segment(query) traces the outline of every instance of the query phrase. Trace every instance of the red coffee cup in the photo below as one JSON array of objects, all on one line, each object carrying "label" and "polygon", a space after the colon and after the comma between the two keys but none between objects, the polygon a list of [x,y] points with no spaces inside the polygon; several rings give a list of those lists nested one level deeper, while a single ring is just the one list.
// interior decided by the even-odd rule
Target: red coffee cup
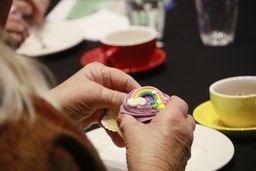
[{"label": "red coffee cup", "polygon": [[105,56],[106,62],[110,64],[110,65],[114,67],[123,69],[124,68],[130,68],[143,66],[149,63],[152,55],[156,49],[156,42],[157,32],[153,28],[141,26],[131,26],[131,27],[121,30],[113,32],[103,37],[100,41],[102,44],[101,48]]}]

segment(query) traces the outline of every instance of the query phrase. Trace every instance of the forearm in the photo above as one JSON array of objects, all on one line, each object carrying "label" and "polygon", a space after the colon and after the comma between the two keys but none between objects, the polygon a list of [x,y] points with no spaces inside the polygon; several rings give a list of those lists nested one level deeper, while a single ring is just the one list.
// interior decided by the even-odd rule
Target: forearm
[{"label": "forearm", "polygon": [[132,157],[128,160],[128,170],[131,171],[150,171],[154,170],[161,171],[184,171],[188,160],[190,156],[190,147],[179,144],[178,143],[175,147],[171,148],[173,150],[158,150],[163,152],[159,153],[155,153],[149,154],[147,156],[138,155],[139,157],[140,158]]}]

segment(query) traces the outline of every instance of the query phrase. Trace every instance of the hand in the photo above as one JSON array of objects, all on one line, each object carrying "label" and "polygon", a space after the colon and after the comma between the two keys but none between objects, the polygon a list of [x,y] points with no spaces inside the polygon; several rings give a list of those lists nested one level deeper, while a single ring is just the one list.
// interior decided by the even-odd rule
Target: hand
[{"label": "hand", "polygon": [[[136,88],[141,87],[133,78],[121,71],[117,69],[111,68],[98,63],[93,63],[86,66],[70,78],[55,88],[50,91],[50,95],[57,101],[68,115],[71,118],[80,123],[83,128],[87,128],[94,123],[98,123],[108,109],[119,109],[126,94]],[[123,142],[121,137],[117,137],[118,134],[112,134],[108,131],[114,143],[119,146],[123,146]]]},{"label": "hand", "polygon": [[48,1],[50,0],[13,0],[13,5],[24,17],[28,18],[37,24],[39,24],[43,22],[44,20],[45,14],[48,8],[50,2]]},{"label": "hand", "polygon": [[12,10],[13,9],[18,12],[23,16],[25,17],[29,17],[32,16],[34,11],[32,10],[34,10],[32,5],[29,1],[23,0],[13,0],[12,6]]},{"label": "hand", "polygon": [[172,96],[168,104],[165,109],[160,111],[153,119],[150,123],[146,124],[141,123],[137,121],[132,116],[123,114],[118,117],[118,121],[120,128],[123,133],[125,142],[126,144],[127,152],[126,152],[128,164],[128,170],[138,171],[151,170],[168,170],[175,171],[184,170],[188,159],[190,158],[192,139],[193,141],[193,131],[195,127],[195,122],[191,116],[187,114],[188,108],[187,104],[182,100],[176,96]]},{"label": "hand", "polygon": [[44,20],[45,15],[50,3],[49,0],[29,0],[33,6],[34,8],[34,13],[33,17],[35,22],[39,24],[43,22]]},{"label": "hand", "polygon": [[28,24],[23,18],[22,14],[17,11],[13,8],[11,8],[5,27],[6,32],[8,33],[7,36],[6,38],[5,36],[5,41],[11,46],[16,48],[20,46],[20,45],[25,39],[29,34],[29,28]]}]

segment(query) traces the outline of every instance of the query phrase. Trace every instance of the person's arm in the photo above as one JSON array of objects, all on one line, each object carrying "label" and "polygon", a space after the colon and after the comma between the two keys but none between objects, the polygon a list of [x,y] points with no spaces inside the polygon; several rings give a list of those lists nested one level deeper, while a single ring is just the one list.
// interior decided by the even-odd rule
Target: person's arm
[{"label": "person's arm", "polygon": [[6,22],[9,12],[12,2],[12,0],[1,0],[0,5],[0,12],[1,10],[0,14],[1,12],[0,19],[0,27],[1,27],[3,28]]},{"label": "person's arm", "polygon": [[165,109],[159,112],[153,119],[150,123],[146,124],[140,123],[136,119],[129,115],[124,114],[119,116],[118,121],[122,132],[124,136],[125,144],[127,151],[126,153],[128,166],[128,170],[133,171],[145,171],[149,170],[166,171],[183,171],[191,154],[191,147],[193,139],[193,131],[195,127],[195,122],[191,115],[187,115],[188,108],[187,104],[181,99],[173,95]]}]

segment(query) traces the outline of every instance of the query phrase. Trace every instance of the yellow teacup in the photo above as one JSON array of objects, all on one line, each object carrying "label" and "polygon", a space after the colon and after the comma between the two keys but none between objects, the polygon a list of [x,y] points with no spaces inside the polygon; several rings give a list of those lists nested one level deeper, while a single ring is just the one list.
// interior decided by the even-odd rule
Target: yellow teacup
[{"label": "yellow teacup", "polygon": [[220,80],[212,84],[209,89],[210,93],[210,99],[216,112],[220,119],[226,126],[242,128],[247,127],[256,127],[256,76],[238,76],[236,77],[232,77]]}]

